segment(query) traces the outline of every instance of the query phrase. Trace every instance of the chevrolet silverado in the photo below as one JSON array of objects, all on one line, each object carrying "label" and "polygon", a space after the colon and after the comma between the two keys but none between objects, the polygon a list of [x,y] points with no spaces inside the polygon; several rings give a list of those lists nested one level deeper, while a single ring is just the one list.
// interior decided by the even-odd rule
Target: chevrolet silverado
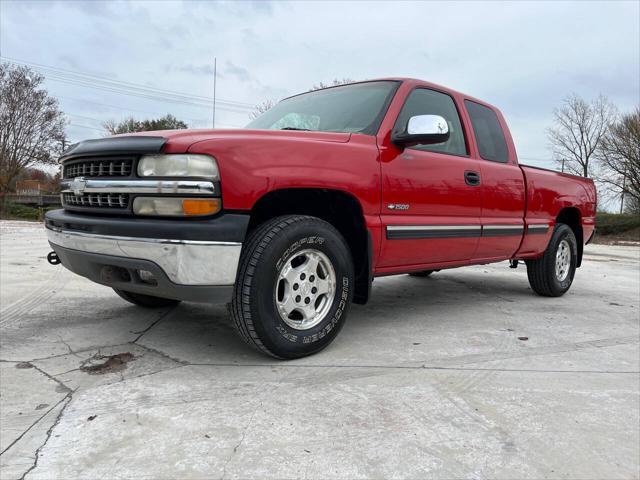
[{"label": "chevrolet silverado", "polygon": [[500,111],[478,99],[416,79],[392,78],[333,87],[286,98],[243,129],[158,131],[89,140],[71,146],[61,158],[63,172],[62,209],[46,213],[45,223],[52,251],[48,260],[112,289],[125,300],[143,307],[165,307],[184,301],[230,303],[230,312],[241,338],[265,354],[286,360],[316,353],[332,341],[343,326],[351,303],[367,303],[375,276],[407,274],[423,277],[443,269],[510,260],[512,267],[524,260],[531,288],[539,295],[557,297],[567,292],[582,261],[583,246],[593,234],[597,193],[591,180],[519,164],[511,134]]}]

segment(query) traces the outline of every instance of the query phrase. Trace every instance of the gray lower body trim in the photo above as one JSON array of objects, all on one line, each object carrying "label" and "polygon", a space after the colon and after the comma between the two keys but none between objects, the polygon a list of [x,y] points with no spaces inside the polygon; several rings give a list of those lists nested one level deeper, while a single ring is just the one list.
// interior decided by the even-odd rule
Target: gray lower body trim
[{"label": "gray lower body trim", "polygon": [[524,230],[524,226],[510,225],[484,225],[482,228],[482,237],[508,236],[522,236]]},{"label": "gray lower body trim", "polygon": [[168,239],[157,239],[100,235],[64,230],[47,229],[48,238],[55,251],[57,246],[77,251],[152,262],[161,268],[171,282],[181,285],[234,285],[242,244],[233,242],[195,241]]},{"label": "gray lower body trim", "polygon": [[527,227],[527,234],[545,234],[547,233],[549,229],[549,225],[547,224],[529,224]]},{"label": "gray lower body trim", "polygon": [[[386,233],[387,239],[423,239],[446,238],[483,237],[508,236],[522,236],[525,231],[525,225],[412,225],[408,226],[395,225],[386,227]],[[538,225],[529,225],[527,228],[527,234],[542,234],[547,232],[549,227],[546,223]]]},{"label": "gray lower body trim", "polygon": [[387,226],[386,233],[388,239],[420,239],[445,238],[478,237],[481,235],[481,225],[459,225],[445,226],[441,225],[433,226],[426,226]]}]

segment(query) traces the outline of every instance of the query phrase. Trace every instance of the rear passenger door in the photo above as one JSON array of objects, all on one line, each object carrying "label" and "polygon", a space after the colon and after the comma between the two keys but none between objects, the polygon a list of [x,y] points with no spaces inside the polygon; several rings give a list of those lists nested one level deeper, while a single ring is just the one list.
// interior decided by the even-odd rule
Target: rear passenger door
[{"label": "rear passenger door", "polygon": [[517,163],[514,149],[510,137],[508,142],[505,133],[506,125],[503,119],[492,108],[470,100],[465,100],[465,107],[469,116],[477,146],[482,183],[482,233],[473,259],[479,260],[487,260],[508,259],[518,250],[524,231],[525,189],[523,173]]},{"label": "rear passenger door", "polygon": [[447,142],[433,145],[418,145],[402,149],[395,146],[390,147],[395,153],[382,163],[383,184],[381,217],[385,230],[379,266],[390,267],[465,261],[471,258],[476,249],[480,232],[481,190],[478,160],[470,158],[468,145],[456,102],[449,94],[426,88],[416,88],[408,96],[397,118],[393,131],[405,129],[410,118],[419,115],[438,115],[444,118],[449,126],[450,136]]}]

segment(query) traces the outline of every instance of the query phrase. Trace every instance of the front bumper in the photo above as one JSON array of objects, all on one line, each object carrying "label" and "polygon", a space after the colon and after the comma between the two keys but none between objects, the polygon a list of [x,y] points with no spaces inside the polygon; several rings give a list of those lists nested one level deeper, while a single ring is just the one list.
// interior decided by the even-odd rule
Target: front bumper
[{"label": "front bumper", "polygon": [[[162,220],[147,221],[146,229],[138,230],[146,221],[138,219],[110,219],[69,214],[63,211],[47,212],[45,220],[49,242],[66,268],[97,283],[124,290],[167,298],[216,303],[230,300],[238,266],[242,245],[240,238],[244,238],[249,216],[237,215],[218,222],[214,219],[197,223]],[[140,275],[141,270],[152,273],[153,277],[151,282]],[[144,233],[144,236],[131,236],[135,232]],[[114,234],[105,234],[110,230]],[[121,232],[130,232],[127,236]]]}]

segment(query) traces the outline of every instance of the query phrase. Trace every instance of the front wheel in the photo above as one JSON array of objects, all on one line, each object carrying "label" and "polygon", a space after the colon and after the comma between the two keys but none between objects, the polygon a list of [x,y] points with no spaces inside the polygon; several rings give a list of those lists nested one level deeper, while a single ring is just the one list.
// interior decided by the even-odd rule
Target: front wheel
[{"label": "front wheel", "polygon": [[541,296],[556,297],[560,296],[567,292],[571,286],[575,273],[577,262],[577,242],[574,234],[570,227],[565,224],[557,224],[550,241],[542,257],[538,259],[526,261],[528,278],[532,289]]},{"label": "front wheel", "polygon": [[287,359],[303,357],[320,351],[334,339],[344,324],[353,295],[354,272],[350,251],[341,234],[329,223],[315,217],[287,215],[266,222],[251,233],[243,249],[231,307],[231,313],[236,327],[242,338],[251,346],[273,357]]}]

